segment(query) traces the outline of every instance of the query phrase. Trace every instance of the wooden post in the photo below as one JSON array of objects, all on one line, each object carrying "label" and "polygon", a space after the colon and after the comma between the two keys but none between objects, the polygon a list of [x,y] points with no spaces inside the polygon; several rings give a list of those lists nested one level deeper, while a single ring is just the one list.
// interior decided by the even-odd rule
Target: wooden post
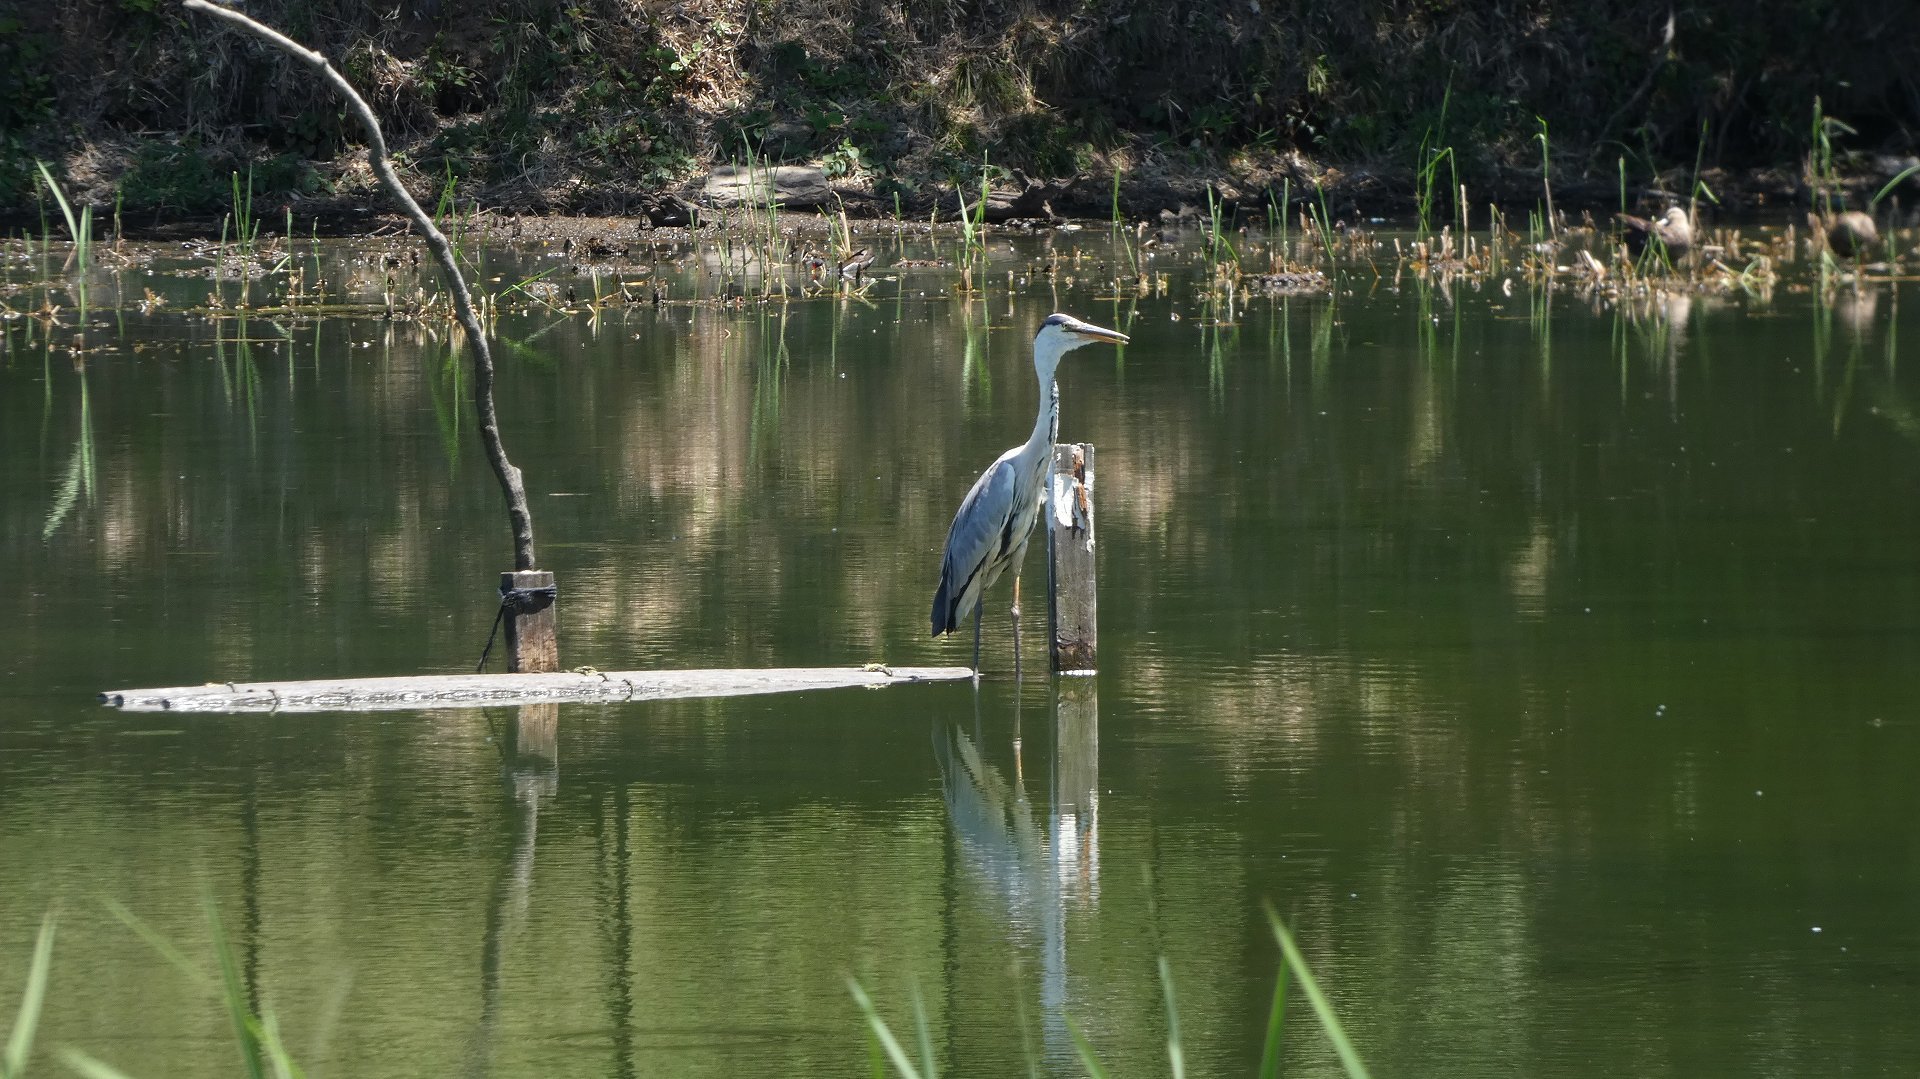
[{"label": "wooden post", "polygon": [[1091,498],[1094,474],[1094,447],[1089,444],[1059,444],[1053,448],[1053,465],[1045,509],[1048,530],[1050,658],[1054,672],[1091,674],[1096,669],[1097,609],[1094,514]]},{"label": "wooden post", "polygon": [[554,596],[555,578],[551,571],[504,571],[501,576],[502,597],[517,596],[519,601],[510,600],[504,621],[509,673],[548,673],[560,670],[555,629]]}]

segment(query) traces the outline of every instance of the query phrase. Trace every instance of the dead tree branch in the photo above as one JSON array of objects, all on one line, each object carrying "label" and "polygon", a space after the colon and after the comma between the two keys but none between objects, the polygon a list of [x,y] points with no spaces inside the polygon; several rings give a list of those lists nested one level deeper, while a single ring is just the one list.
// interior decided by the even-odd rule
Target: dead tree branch
[{"label": "dead tree branch", "polygon": [[257,35],[315,69],[344,98],[367,132],[369,163],[382,184],[422,234],[446,276],[458,317],[474,353],[475,393],[480,432],[487,456],[505,495],[513,534],[516,570],[531,570],[536,567],[532,524],[521,473],[508,459],[500,439],[493,397],[494,368],[487,337],[449,242],[402,184],[390,160],[383,133],[372,110],[352,85],[331,66],[327,58],[244,14],[205,0],[183,0],[185,8],[206,12]]}]

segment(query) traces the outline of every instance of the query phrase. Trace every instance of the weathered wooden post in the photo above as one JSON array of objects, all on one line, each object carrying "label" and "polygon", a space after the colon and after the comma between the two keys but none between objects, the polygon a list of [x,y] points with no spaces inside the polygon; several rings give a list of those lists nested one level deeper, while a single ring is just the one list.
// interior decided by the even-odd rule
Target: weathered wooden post
[{"label": "weathered wooden post", "polygon": [[502,572],[500,585],[504,614],[508,671],[512,673],[550,673],[559,670],[554,604],[557,594],[554,574],[549,571],[524,570]]},{"label": "weathered wooden post", "polygon": [[1091,674],[1096,668],[1097,632],[1097,606],[1094,515],[1091,497],[1094,474],[1094,447],[1089,444],[1060,444],[1053,447],[1052,478],[1046,504],[1049,562],[1049,616],[1051,668],[1056,672]]}]

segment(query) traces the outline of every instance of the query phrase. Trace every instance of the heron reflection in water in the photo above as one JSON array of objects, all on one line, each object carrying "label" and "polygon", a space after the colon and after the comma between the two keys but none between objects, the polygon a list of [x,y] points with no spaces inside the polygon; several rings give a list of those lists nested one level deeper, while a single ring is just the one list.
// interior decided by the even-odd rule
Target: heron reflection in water
[{"label": "heron reflection in water", "polygon": [[1084,322],[1067,314],[1055,313],[1043,321],[1033,342],[1033,362],[1039,386],[1039,405],[1032,433],[1026,442],[1005,452],[979,476],[963,500],[953,520],[946,541],[939,584],[932,604],[931,623],[934,637],[955,632],[969,613],[974,619],[973,670],[978,677],[981,611],[985,592],[1011,567],[1014,579],[1011,613],[1016,676],[1020,670],[1019,575],[1031,532],[1037,521],[1058,422],[1059,404],[1054,377],[1065,353],[1093,342],[1127,343],[1127,335]]}]

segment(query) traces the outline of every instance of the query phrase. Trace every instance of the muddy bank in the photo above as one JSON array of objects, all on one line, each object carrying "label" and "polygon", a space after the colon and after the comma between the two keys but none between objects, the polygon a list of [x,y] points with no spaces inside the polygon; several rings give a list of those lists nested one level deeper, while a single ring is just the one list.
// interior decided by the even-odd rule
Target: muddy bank
[{"label": "muddy bank", "polygon": [[[1219,174],[1194,171],[1175,177],[1123,180],[1118,189],[1119,214],[1129,224],[1204,226],[1210,194],[1230,223],[1264,223],[1283,201],[1294,220],[1317,209],[1321,196],[1335,224],[1409,224],[1417,218],[1416,179],[1410,175],[1324,169],[1312,173],[1323,185],[1316,195],[1312,181],[1281,170]],[[461,198],[458,213],[467,226],[492,239],[623,248],[642,238],[662,242],[710,231],[754,227],[767,214],[764,206],[720,206],[706,199],[702,180],[654,192],[597,197],[589,191],[571,205],[491,205],[477,198]],[[1114,217],[1115,187],[1111,178],[1085,177],[992,186],[985,216],[990,225],[1035,229],[1067,221],[1105,225]],[[371,237],[408,232],[408,224],[382,192],[370,191],[348,198],[284,197],[257,201],[254,209],[265,235],[306,235]],[[782,231],[829,231],[842,213],[853,226],[956,227],[962,204],[958,195],[898,202],[856,185],[838,184],[821,204],[781,209],[776,218]],[[1808,209],[1808,190],[1798,172],[1778,168],[1704,173],[1701,179],[1717,200],[1699,199],[1699,218],[1732,222],[1799,220]],[[206,212],[131,211],[96,215],[96,234],[133,240],[212,239],[232,224],[225,208]],[[1516,222],[1545,203],[1541,176],[1517,173],[1486,189],[1468,191],[1475,228],[1483,228],[1493,205]],[[1567,220],[1606,219],[1621,206],[1621,190],[1598,182],[1573,182],[1553,187],[1554,208]],[[1863,205],[1884,187],[1898,159],[1880,169],[1837,178],[1834,188],[1848,204]],[[1688,183],[1628,189],[1626,205],[1639,213],[1686,202]],[[1906,216],[1920,200],[1920,181],[1911,177],[1895,186],[1879,211]],[[37,236],[43,218],[16,210],[0,214],[0,229]],[[435,194],[417,183],[415,196],[431,207]],[[47,219],[55,236],[64,236],[56,212]],[[974,213],[978,190],[968,194],[967,210]],[[1449,210],[1436,212],[1438,223],[1455,219]]]}]

